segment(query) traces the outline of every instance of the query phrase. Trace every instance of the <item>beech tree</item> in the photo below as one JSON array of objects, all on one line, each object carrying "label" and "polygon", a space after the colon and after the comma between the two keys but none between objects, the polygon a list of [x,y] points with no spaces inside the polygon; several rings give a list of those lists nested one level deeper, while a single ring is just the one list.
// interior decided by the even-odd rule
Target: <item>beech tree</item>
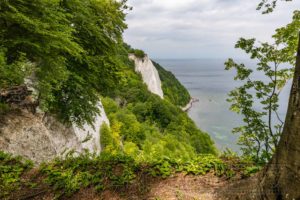
[{"label": "beech tree", "polygon": [[[122,75],[118,70],[123,64],[118,53],[123,46],[122,39],[122,32],[126,28],[125,19],[126,1],[109,0],[105,1],[91,0],[87,1],[77,0],[38,0],[34,1],[20,0],[0,0],[0,90],[22,84],[25,77],[33,74],[37,79],[37,83],[39,107],[46,111],[54,113],[66,122],[74,122],[80,125],[85,122],[91,123],[98,112],[97,103],[99,99],[99,93],[103,94],[109,92],[111,87],[118,83]],[[0,100],[0,105],[5,103]]]}]

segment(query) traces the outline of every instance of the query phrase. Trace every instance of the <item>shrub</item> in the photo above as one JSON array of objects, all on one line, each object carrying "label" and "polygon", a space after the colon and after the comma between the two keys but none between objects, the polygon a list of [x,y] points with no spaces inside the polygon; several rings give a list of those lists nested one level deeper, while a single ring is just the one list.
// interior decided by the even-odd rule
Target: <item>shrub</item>
[{"label": "shrub", "polygon": [[123,154],[118,154],[112,155],[109,153],[102,153],[101,155],[97,156],[89,154],[84,154],[78,157],[72,157],[71,155],[64,160],[56,159],[52,163],[48,164],[42,164],[40,169],[42,174],[46,176],[45,182],[51,185],[57,192],[58,197],[62,195],[70,196],[81,188],[85,188],[89,186],[92,186],[99,190],[112,187],[121,187],[131,182],[135,178],[136,164],[132,158]]},{"label": "shrub", "polygon": [[134,52],[133,52],[136,57],[140,58],[144,58],[146,54],[145,53],[144,51],[137,49],[135,49]]},{"label": "shrub", "polygon": [[20,157],[16,157],[6,153],[0,151],[0,199],[4,198],[12,192],[18,189],[21,185],[22,181],[21,177],[23,173],[27,171],[33,167],[33,165],[31,161],[25,160]]}]

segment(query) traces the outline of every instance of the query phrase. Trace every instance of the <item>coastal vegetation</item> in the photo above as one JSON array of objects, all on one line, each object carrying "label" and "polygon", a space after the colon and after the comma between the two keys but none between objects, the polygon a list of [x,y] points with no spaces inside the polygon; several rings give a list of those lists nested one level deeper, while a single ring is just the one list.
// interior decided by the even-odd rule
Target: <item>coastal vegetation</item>
[{"label": "coastal vegetation", "polygon": [[172,73],[166,70],[156,62],[152,61],[157,70],[158,70],[159,76],[162,82],[162,87],[164,94],[164,98],[166,99],[175,105],[177,105],[183,107],[188,104],[191,99],[191,97],[189,93],[185,87],[180,83]]}]

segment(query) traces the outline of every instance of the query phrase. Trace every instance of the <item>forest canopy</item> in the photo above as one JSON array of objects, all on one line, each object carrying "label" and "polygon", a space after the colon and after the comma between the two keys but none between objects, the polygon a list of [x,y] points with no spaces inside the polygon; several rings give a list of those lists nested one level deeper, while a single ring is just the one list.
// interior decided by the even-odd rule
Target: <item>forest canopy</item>
[{"label": "forest canopy", "polygon": [[35,1],[19,0],[0,2],[0,60],[1,64],[0,71],[1,76],[0,87],[5,88],[19,84],[29,75],[37,77],[40,107],[44,110],[54,112],[65,121],[71,121],[80,124],[86,121],[90,123],[97,112],[96,103],[99,99],[98,93],[109,91],[118,82],[120,75],[117,70],[122,64],[119,57],[119,52],[122,46],[122,33],[126,27],[124,10],[127,9],[125,2],[110,0],[104,1],[92,0],[88,1],[74,0],[39,0]]}]

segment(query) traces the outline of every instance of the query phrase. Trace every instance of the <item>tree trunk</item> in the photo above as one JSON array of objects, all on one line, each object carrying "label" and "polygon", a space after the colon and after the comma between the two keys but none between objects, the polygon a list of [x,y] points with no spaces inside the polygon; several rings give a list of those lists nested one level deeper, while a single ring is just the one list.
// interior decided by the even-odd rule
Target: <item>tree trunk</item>
[{"label": "tree trunk", "polygon": [[283,131],[281,138],[275,153],[271,161],[263,172],[259,181],[259,199],[300,199],[300,40],[299,38],[299,42],[297,52],[297,58],[294,77],[291,91],[290,96],[287,114]]}]

